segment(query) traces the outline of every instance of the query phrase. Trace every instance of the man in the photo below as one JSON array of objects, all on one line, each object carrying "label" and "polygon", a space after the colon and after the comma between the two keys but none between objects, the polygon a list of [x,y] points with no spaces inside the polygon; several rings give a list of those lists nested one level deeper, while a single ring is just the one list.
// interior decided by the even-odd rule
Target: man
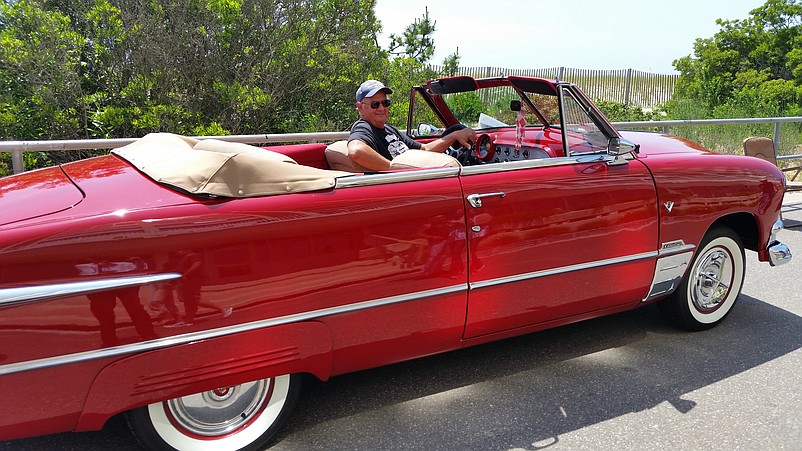
[{"label": "man", "polygon": [[460,129],[446,136],[427,143],[418,143],[394,127],[386,124],[389,113],[390,100],[387,94],[392,94],[392,90],[377,80],[366,80],[359,88],[356,93],[356,107],[361,118],[352,126],[348,141],[348,153],[351,159],[366,168],[376,170],[385,170],[390,168],[390,160],[409,149],[421,149],[434,152],[443,152],[457,141],[463,146],[470,147],[472,142],[476,142],[476,135],[474,130],[470,128]]}]

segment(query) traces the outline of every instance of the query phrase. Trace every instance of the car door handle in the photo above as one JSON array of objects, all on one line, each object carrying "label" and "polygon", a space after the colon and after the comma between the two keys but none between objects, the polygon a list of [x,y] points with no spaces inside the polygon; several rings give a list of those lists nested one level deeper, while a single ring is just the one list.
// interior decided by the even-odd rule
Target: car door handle
[{"label": "car door handle", "polygon": [[507,194],[504,192],[493,192],[495,193],[477,194],[471,194],[466,198],[470,205],[475,208],[480,208],[483,204],[482,199],[486,197],[497,197],[504,198]]}]

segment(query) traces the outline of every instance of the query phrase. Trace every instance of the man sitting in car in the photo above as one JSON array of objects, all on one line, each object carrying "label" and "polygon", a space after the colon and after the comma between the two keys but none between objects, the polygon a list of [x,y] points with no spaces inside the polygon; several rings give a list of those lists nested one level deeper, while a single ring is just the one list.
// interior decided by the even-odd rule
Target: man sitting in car
[{"label": "man sitting in car", "polygon": [[419,143],[387,123],[391,101],[387,94],[392,94],[392,90],[377,80],[368,80],[361,84],[356,93],[356,107],[360,117],[352,126],[348,140],[348,154],[351,159],[366,168],[374,170],[389,170],[391,160],[409,149],[419,149],[435,152],[443,152],[450,146],[457,142],[468,149],[476,139],[475,130],[468,128],[461,129],[439,139],[426,143]]}]

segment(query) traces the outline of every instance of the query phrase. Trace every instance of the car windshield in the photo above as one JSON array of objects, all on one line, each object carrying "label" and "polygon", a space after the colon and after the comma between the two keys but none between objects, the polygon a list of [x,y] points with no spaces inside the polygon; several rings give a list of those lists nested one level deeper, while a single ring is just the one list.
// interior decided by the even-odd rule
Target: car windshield
[{"label": "car windshield", "polygon": [[[449,94],[444,94],[442,98],[460,122],[478,130],[515,125],[519,111],[511,109],[511,102],[519,102],[523,100],[512,86],[499,86],[468,92]],[[551,125],[557,125],[559,121],[559,115],[557,97],[534,93],[525,93]],[[521,102],[524,106],[525,118],[527,125],[544,125],[534,113],[526,106],[525,102]]]},{"label": "car windshield", "polygon": [[[548,124],[543,124],[539,117],[531,109],[512,86],[497,86],[474,91],[444,94],[440,96],[457,119],[461,123],[477,130],[489,129],[514,126],[518,116],[518,110],[511,108],[511,102],[520,102],[523,109],[524,120],[528,126],[560,126],[560,120],[557,96],[530,92],[524,93],[545,118]],[[435,129],[431,132],[435,135],[441,126],[436,117],[417,93],[413,113],[413,124],[433,124]]]}]

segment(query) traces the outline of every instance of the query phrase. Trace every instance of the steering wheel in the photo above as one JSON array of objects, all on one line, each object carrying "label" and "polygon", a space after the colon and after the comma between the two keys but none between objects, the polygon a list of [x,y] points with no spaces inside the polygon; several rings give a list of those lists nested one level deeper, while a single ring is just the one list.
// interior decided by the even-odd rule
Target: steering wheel
[{"label": "steering wheel", "polygon": [[[472,149],[464,147],[459,141],[455,141],[445,152],[447,154],[457,159],[461,165],[466,166],[473,164],[481,163],[481,161],[472,157]],[[443,132],[441,136],[443,137],[458,130],[466,128],[468,127],[459,123],[447,127]]]}]

